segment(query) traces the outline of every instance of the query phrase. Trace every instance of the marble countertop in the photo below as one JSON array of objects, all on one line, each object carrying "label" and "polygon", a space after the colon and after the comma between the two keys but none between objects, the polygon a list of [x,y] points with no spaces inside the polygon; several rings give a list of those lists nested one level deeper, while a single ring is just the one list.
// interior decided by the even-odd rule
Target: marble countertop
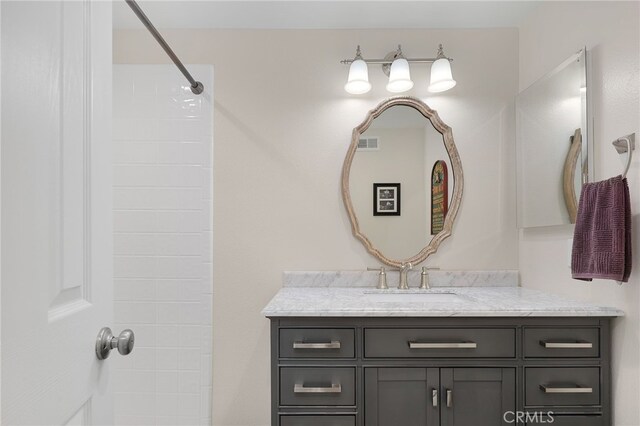
[{"label": "marble countertop", "polygon": [[371,287],[283,287],[261,312],[267,317],[612,317],[623,316],[624,312],[616,308],[600,306],[575,301],[553,294],[517,287],[442,287],[431,290],[412,289],[408,290],[377,290]]}]

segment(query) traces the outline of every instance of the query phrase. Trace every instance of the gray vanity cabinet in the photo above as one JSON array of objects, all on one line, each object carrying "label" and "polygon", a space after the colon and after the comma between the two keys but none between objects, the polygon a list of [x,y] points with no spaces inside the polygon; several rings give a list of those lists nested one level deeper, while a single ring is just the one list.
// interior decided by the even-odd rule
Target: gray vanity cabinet
[{"label": "gray vanity cabinet", "polygon": [[364,374],[365,414],[366,424],[370,426],[392,426],[396,425],[411,426],[439,426],[439,368],[405,368],[366,368]]},{"label": "gray vanity cabinet", "polygon": [[515,397],[516,382],[514,368],[386,368],[365,368],[364,378],[365,410],[364,417],[366,426],[498,426],[504,424],[503,413],[507,411],[515,411],[516,402]]},{"label": "gray vanity cabinet", "polygon": [[482,426],[535,425],[550,423],[546,413],[553,413],[555,426],[611,426],[610,375],[610,317],[447,318],[391,318],[271,317],[272,426]]},{"label": "gray vanity cabinet", "polygon": [[516,403],[516,368],[444,368],[440,370],[442,399],[441,426],[492,426],[509,425],[503,418],[505,412],[515,411]]}]

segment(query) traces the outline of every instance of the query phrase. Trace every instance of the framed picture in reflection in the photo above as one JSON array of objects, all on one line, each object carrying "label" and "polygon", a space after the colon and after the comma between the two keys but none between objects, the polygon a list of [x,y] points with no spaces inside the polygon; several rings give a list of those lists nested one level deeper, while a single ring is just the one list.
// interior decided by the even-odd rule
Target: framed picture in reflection
[{"label": "framed picture in reflection", "polygon": [[373,183],[373,216],[401,216],[401,187],[400,183]]}]

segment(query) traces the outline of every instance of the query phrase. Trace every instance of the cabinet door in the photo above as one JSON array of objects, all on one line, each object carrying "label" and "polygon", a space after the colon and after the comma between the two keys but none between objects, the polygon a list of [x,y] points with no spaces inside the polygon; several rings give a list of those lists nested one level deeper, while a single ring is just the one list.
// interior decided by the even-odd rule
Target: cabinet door
[{"label": "cabinet door", "polygon": [[444,368],[440,370],[441,378],[441,406],[442,426],[488,426],[509,425],[504,419],[504,412],[515,410],[516,401],[515,368]]},{"label": "cabinet door", "polygon": [[365,368],[365,425],[370,426],[439,426],[439,370],[435,368]]}]

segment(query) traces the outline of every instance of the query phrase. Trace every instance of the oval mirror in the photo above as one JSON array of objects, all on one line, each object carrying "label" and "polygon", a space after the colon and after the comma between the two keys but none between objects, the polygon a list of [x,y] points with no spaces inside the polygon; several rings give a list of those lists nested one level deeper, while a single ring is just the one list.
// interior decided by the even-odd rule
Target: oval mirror
[{"label": "oval mirror", "polygon": [[369,112],[364,121],[353,130],[352,139],[343,167],[342,176],[342,195],[351,223],[354,236],[360,240],[369,252],[385,264],[398,267],[406,263],[416,265],[437,251],[439,244],[451,234],[453,223],[460,205],[463,187],[463,175],[461,163],[454,141],[451,128],[441,121],[437,112],[418,99],[407,97],[396,97],[385,101]]}]

